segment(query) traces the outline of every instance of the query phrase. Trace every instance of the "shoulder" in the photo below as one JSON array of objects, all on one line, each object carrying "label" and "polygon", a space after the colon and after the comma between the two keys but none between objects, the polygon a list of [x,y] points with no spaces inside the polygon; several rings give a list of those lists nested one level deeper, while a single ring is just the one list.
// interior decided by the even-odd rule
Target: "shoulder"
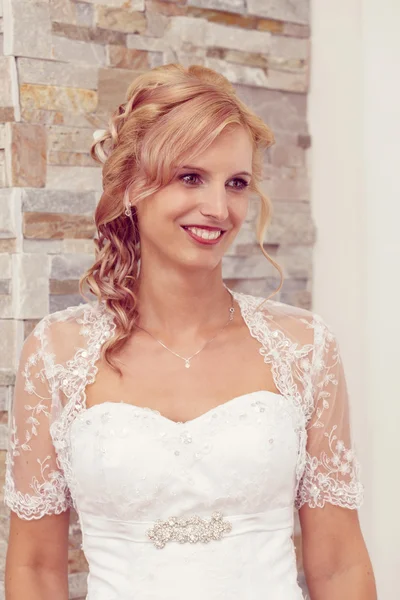
[{"label": "shoulder", "polygon": [[262,318],[265,322],[269,329],[280,330],[289,338],[294,342],[298,342],[302,344],[319,345],[324,342],[327,338],[334,336],[332,329],[322,316],[311,310],[301,307],[295,306],[272,299],[268,299],[258,296],[234,292],[235,297],[244,312],[249,314],[251,318]]},{"label": "shoulder", "polygon": [[25,343],[31,340],[35,339],[44,345],[58,341],[62,345],[68,344],[68,340],[77,336],[84,332],[84,328],[97,321],[103,309],[97,302],[88,303],[80,303],[79,305],[69,306],[63,309],[46,314],[39,320],[25,341]]}]

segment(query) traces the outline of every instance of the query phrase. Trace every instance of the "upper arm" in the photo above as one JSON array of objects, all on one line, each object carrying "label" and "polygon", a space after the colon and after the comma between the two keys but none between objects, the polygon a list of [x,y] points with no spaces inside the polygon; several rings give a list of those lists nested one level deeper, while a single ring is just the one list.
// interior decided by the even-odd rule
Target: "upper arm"
[{"label": "upper arm", "polygon": [[16,375],[6,466],[6,483],[4,491],[4,501],[12,511],[9,542],[9,552],[19,564],[24,563],[29,564],[45,561],[53,565],[64,559],[68,546],[67,542],[69,510],[71,502],[68,486],[58,462],[49,428],[59,412],[50,365],[52,358],[48,342],[45,319],[43,320],[24,342]]}]

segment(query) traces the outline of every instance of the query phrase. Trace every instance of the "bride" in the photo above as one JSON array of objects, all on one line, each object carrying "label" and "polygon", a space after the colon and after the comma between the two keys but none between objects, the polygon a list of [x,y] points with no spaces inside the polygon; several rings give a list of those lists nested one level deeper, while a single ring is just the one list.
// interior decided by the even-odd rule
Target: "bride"
[{"label": "bride", "polygon": [[346,383],[336,339],[329,326],[315,313],[278,302],[232,291],[223,283],[221,261],[245,220],[251,193],[260,199],[260,217],[257,235],[263,254],[281,271],[263,249],[263,235],[270,218],[270,204],[259,188],[264,150],[274,142],[272,132],[237,96],[227,80],[208,68],[169,64],[140,75],[131,85],[126,100],[115,112],[106,131],[98,133],[91,152],[103,165],[103,193],[95,214],[97,231],[95,264],[80,279],[84,303],[45,316],[24,342],[16,379],[4,498],[12,513],[6,569],[6,600],[66,600],[68,596],[68,531],[70,507],[76,508],[82,532],[82,545],[89,567],[87,600],[298,600],[304,597],[298,584],[293,533],[293,511],[298,508],[302,531],[304,571],[312,600],[376,600],[374,577],[356,513],[363,496],[357,460],[351,448]]}]

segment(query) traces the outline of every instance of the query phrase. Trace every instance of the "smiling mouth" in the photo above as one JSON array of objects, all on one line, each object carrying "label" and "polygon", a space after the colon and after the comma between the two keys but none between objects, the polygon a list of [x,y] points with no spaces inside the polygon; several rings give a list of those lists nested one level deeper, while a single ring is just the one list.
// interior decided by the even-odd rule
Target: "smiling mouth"
[{"label": "smiling mouth", "polygon": [[200,243],[210,245],[218,243],[223,236],[226,231],[221,229],[216,228],[212,228],[193,226],[182,226],[182,230],[183,229],[188,233],[191,238]]}]

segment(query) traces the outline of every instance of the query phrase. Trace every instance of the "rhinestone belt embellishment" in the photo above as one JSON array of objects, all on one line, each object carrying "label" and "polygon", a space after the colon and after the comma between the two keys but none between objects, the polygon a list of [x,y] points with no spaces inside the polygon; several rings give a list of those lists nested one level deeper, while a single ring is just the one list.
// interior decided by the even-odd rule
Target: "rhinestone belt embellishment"
[{"label": "rhinestone belt embellishment", "polygon": [[186,518],[171,517],[164,521],[159,519],[152,528],[147,531],[147,536],[158,549],[164,548],[167,542],[174,541],[181,543],[195,543],[200,542],[207,543],[212,540],[220,540],[224,534],[229,532],[233,529],[231,522],[224,520],[221,512],[214,512],[209,520],[203,519],[196,515]]}]

